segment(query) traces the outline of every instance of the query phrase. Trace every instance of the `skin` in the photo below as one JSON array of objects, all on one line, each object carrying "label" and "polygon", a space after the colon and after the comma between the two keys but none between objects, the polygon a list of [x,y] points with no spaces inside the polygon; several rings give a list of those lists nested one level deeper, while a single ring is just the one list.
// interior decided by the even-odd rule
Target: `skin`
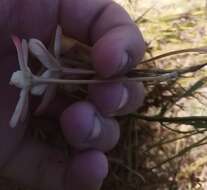
[{"label": "skin", "polygon": [[[90,102],[79,102],[72,105],[67,104],[60,96],[52,103],[51,108],[54,117],[60,117],[60,126],[67,141],[74,147],[75,153],[69,158],[60,150],[37,141],[25,133],[29,123],[20,124],[14,129],[9,128],[9,120],[14,110],[18,97],[19,91],[15,88],[8,85],[12,73],[18,69],[18,65],[16,51],[10,39],[11,34],[15,34],[21,38],[38,38],[47,44],[51,37],[51,33],[55,31],[57,23],[61,25],[65,34],[93,46],[92,53],[92,60],[97,73],[102,77],[107,77],[125,72],[135,65],[135,60],[141,60],[145,50],[142,36],[127,14],[120,6],[109,0],[38,0],[34,1],[22,0],[0,0],[0,56],[1,64],[0,85],[1,89],[0,108],[0,165],[1,175],[7,177],[20,183],[37,189],[60,190],[95,190],[99,189],[108,172],[108,166],[107,159],[103,152],[107,151],[113,148],[117,142],[119,137],[119,130],[118,125],[115,120],[109,117],[112,114],[125,114],[139,107],[143,99],[143,88],[142,84],[129,83],[125,84],[93,85],[89,86],[89,96]],[[128,90],[128,100],[121,109],[118,108],[121,100],[121,96],[124,92],[124,88]],[[38,126],[53,126],[54,124],[49,121],[39,121]],[[94,129],[95,117],[100,118],[99,128]],[[125,59],[126,65],[120,69],[121,61]],[[126,54],[130,56],[127,59],[122,57]],[[110,99],[110,91],[113,95]],[[92,130],[94,132],[91,137]]]}]

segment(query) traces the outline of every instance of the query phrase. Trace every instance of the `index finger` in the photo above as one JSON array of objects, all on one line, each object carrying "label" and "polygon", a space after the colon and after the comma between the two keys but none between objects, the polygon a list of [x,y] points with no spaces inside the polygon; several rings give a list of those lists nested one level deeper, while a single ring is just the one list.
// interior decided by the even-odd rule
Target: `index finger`
[{"label": "index finger", "polygon": [[63,28],[65,34],[73,37],[89,44],[93,45],[92,52],[92,59],[94,67],[99,74],[104,77],[109,77],[119,73],[126,72],[137,64],[142,58],[144,54],[145,48],[145,44],[141,33],[137,27],[123,8],[114,2],[110,0],[78,0],[74,1],[62,0],[60,6],[60,22]]}]

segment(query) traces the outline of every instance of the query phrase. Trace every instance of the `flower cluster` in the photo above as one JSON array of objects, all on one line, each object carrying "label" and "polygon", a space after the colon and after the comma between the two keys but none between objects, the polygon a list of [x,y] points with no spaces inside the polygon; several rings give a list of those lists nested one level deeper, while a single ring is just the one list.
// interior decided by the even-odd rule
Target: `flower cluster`
[{"label": "flower cluster", "polygon": [[[34,95],[43,96],[42,101],[37,110],[37,114],[43,112],[48,105],[52,100],[55,95],[58,84],[88,84],[95,83],[118,82],[128,81],[147,82],[159,82],[174,79],[183,74],[196,71],[207,65],[203,64],[178,70],[160,70],[156,69],[150,70],[145,70],[135,69],[125,75],[127,76],[107,79],[94,79],[95,71],[78,68],[74,68],[66,67],[61,64],[62,31],[61,27],[58,26],[55,33],[54,42],[53,52],[49,51],[42,42],[36,39],[30,39],[28,43],[25,39],[20,40],[17,36],[12,36],[12,39],[17,51],[20,70],[13,73],[9,83],[21,89],[20,96],[14,112],[10,121],[10,126],[13,128],[17,126],[18,122],[23,122],[27,116],[29,105],[29,94]],[[29,53],[30,51],[39,61],[42,65],[44,69],[42,73],[37,75],[33,74],[31,70],[28,65]],[[153,58],[148,60],[143,61],[140,63],[145,63],[149,62],[168,56],[174,55],[174,54],[190,52],[206,53],[206,47],[198,48],[174,51]],[[78,79],[73,79],[67,78],[71,75],[77,75]],[[92,77],[89,79],[85,79],[81,77],[87,75]]]},{"label": "flower cluster", "polygon": [[[9,83],[21,89],[19,101],[18,102],[12,117],[10,121],[10,125],[13,129],[17,125],[19,121],[23,122],[26,117],[28,111],[29,97],[29,92],[33,95],[37,95],[39,96],[44,95],[42,101],[37,110],[38,113],[42,112],[48,105],[51,101],[55,95],[56,90],[58,81],[64,74],[93,74],[93,71],[79,69],[69,68],[65,68],[61,66],[60,59],[61,47],[62,31],[60,26],[58,26],[56,31],[54,43],[54,48],[53,53],[49,52],[48,50],[42,42],[36,39],[30,39],[29,43],[24,39],[21,41],[18,37],[14,36],[12,38],[14,44],[17,50],[19,64],[20,70],[13,73]],[[33,74],[28,66],[28,60],[29,50],[40,62],[44,66],[45,70],[42,74],[38,76]],[[68,83],[73,83],[73,81],[68,81]]]}]

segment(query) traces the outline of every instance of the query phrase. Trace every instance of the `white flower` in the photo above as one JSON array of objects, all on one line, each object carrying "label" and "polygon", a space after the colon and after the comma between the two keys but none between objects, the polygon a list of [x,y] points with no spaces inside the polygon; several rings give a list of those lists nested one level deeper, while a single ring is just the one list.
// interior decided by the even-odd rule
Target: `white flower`
[{"label": "white flower", "polygon": [[11,119],[10,120],[10,125],[13,129],[17,125],[19,121],[23,122],[25,119],[28,112],[29,102],[29,94],[31,91],[31,94],[36,95],[42,95],[46,89],[47,88],[47,84],[39,84],[35,82],[37,78],[45,78],[49,77],[48,75],[48,71],[47,71],[40,76],[40,77],[33,75],[29,67],[28,66],[28,50],[29,50],[27,41],[24,38],[22,41],[17,37],[12,35],[12,39],[17,51],[19,64],[20,68],[21,69],[13,73],[11,78],[10,80],[10,84],[15,86],[21,89],[20,96],[16,107]]},{"label": "white flower", "polygon": [[[42,42],[36,39],[31,39],[29,42],[29,47],[32,54],[36,56],[37,59],[44,65],[47,70],[46,71],[42,76],[48,78],[54,78],[59,79],[62,75],[62,68],[59,60],[61,51],[61,46],[62,30],[60,26],[58,26],[56,30],[56,32],[54,42],[54,56],[50,53]],[[43,83],[42,88],[46,87],[46,90],[43,98],[41,103],[38,107],[36,111],[38,114],[42,113],[49,104],[56,94],[57,84],[53,84],[45,85]],[[33,93],[37,93],[38,89],[34,88],[33,89]]]},{"label": "white flower", "polygon": [[32,85],[32,76],[33,78],[31,71],[28,66],[27,64],[28,60],[28,46],[26,40],[22,40],[22,42],[15,36],[12,37],[12,38],[17,50],[19,63],[20,69],[20,71],[14,72],[12,76],[10,82],[11,85],[14,85],[21,89],[20,96],[14,112],[10,121],[10,125],[13,129],[18,124],[19,120],[23,122],[26,117],[28,110],[29,98],[29,94],[30,88]]},{"label": "white flower", "polygon": [[[59,84],[57,80],[61,78],[65,74],[93,74],[93,72],[88,70],[68,68],[61,67],[60,60],[61,46],[62,30],[58,25],[56,32],[54,43],[54,55],[48,51],[42,42],[36,39],[31,39],[29,42],[29,47],[26,40],[24,39],[21,41],[18,37],[14,36],[12,38],[17,50],[18,58],[20,69],[12,74],[12,76],[10,80],[10,84],[15,86],[21,89],[19,101],[18,102],[16,108],[10,121],[10,125],[13,129],[17,125],[19,121],[23,122],[26,117],[28,111],[29,97],[29,92],[33,95],[37,95],[39,96],[44,94],[42,101],[37,110],[37,113],[42,113],[54,97],[56,93],[57,85]],[[29,49],[36,56],[46,69],[39,77],[33,74],[28,66],[28,53]],[[61,83],[65,83],[65,81],[58,81]],[[69,80],[68,83],[75,82]],[[52,81],[49,79],[53,79]]]}]

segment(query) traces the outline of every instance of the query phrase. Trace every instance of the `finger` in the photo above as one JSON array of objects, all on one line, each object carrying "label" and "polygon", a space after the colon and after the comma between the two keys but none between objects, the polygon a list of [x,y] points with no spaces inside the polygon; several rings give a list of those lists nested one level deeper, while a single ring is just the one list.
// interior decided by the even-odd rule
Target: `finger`
[{"label": "finger", "polygon": [[[107,77],[124,71],[125,72],[137,64],[143,57],[145,47],[143,38],[140,32],[125,11],[117,4],[110,0],[83,0],[78,0],[74,1],[62,0],[59,2],[58,0],[52,1],[47,0],[41,1],[22,1],[11,5],[15,11],[15,17],[10,17],[10,25],[6,29],[8,30],[6,39],[8,39],[8,35],[12,33],[24,38],[37,38],[47,43],[51,37],[52,34],[55,29],[58,22],[58,18],[65,34],[93,45],[92,54],[92,59],[94,67],[101,76]],[[82,6],[83,3],[88,6]]]},{"label": "finger", "polygon": [[[107,175],[108,171],[108,163],[106,157],[101,153],[97,151],[89,151],[76,156],[75,156],[71,162],[70,163],[70,172],[68,172],[68,181],[66,182],[67,186],[71,188],[71,190],[98,190],[102,185],[104,179]],[[80,184],[80,179],[82,180]]]},{"label": "finger", "polygon": [[34,141],[25,141],[22,146],[9,163],[5,166],[1,172],[4,176],[14,180],[29,187],[31,187],[35,189],[54,190],[98,190],[102,183],[108,172],[108,165],[106,157],[100,152],[91,150],[92,151],[83,152],[79,154],[74,156],[68,161],[63,153],[57,150],[46,145],[40,144]]},{"label": "finger", "polygon": [[[60,22],[66,35],[72,36],[78,39],[93,44],[92,55],[92,60],[95,68],[100,75],[106,77],[125,71],[125,72],[134,66],[142,59],[144,52],[145,47],[143,38],[140,32],[130,18],[126,12],[120,6],[113,2],[109,0],[78,0],[71,2],[66,0],[62,0],[60,7]],[[83,3],[88,6],[82,6]]]},{"label": "finger", "polygon": [[142,83],[132,82],[125,82],[123,83],[101,84],[94,84],[89,86],[89,97],[96,106],[101,113],[105,115],[124,115],[137,110],[142,104],[144,100],[144,88]]},{"label": "finger", "polygon": [[104,77],[109,77],[113,75],[119,74],[123,74],[127,72],[138,64],[141,60],[144,54],[144,49],[145,49],[143,41],[141,37],[134,26],[130,25],[131,26],[128,25],[124,26],[116,27],[107,33],[95,43],[92,53],[92,58],[94,66],[94,67],[99,74],[100,75]]},{"label": "finger", "polygon": [[118,123],[113,119],[104,117],[99,114],[94,106],[88,102],[79,102],[72,105],[67,109],[64,112],[61,117],[61,126],[64,134],[69,144],[79,149],[83,149],[92,148],[98,149],[102,151],[107,151],[112,149],[117,143],[119,139],[120,133]]}]

